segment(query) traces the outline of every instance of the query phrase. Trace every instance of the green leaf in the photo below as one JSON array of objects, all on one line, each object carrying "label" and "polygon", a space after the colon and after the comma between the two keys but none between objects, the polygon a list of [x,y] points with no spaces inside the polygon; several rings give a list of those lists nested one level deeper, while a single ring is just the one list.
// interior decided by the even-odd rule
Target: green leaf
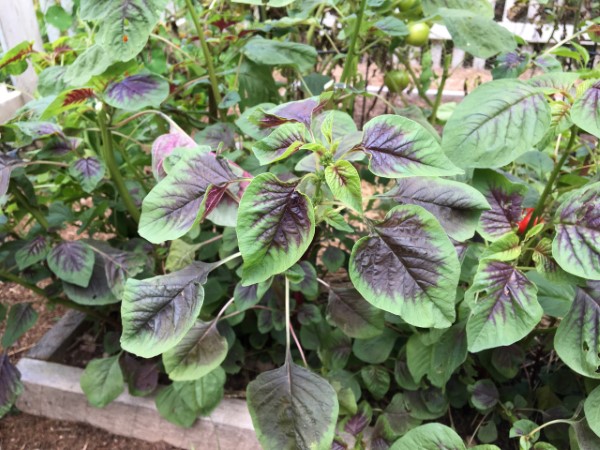
[{"label": "green leaf", "polygon": [[352,347],[352,351],[355,356],[362,361],[372,364],[382,364],[388,359],[395,345],[398,335],[393,331],[387,328],[386,328],[379,335],[369,339],[355,339]]},{"label": "green leaf", "polygon": [[325,172],[325,179],[335,198],[356,211],[362,214],[362,198],[360,178],[358,173],[354,166],[349,162],[344,160],[339,160],[333,164],[326,167]]},{"label": "green leaf", "polygon": [[538,289],[538,300],[544,311],[544,313],[553,317],[562,317],[566,316],[575,297],[575,292],[576,286],[569,284],[559,284],[554,281],[550,281],[540,274],[535,271],[531,271],[526,275],[531,281],[535,283]]},{"label": "green leaf", "polygon": [[585,288],[577,288],[576,295],[570,310],[560,323],[555,335],[554,346],[559,357],[574,371],[587,377],[600,379],[600,282],[589,282]]},{"label": "green leaf", "polygon": [[198,320],[178,344],[163,354],[163,363],[167,372],[172,380],[179,381],[195,380],[204,376],[218,367],[219,367],[227,355],[228,348],[227,341],[224,337],[219,334],[215,323],[211,322],[205,322]]},{"label": "green leaf", "polygon": [[267,450],[302,448],[318,450],[329,450],[333,441],[339,407],[336,392],[327,381],[310,371],[288,361],[280,368],[262,373],[248,385],[247,392],[248,406],[259,442]]},{"label": "green leaf", "polygon": [[492,5],[486,0],[423,0],[421,5],[426,16],[435,15],[440,8],[457,9],[467,10],[468,11],[479,14],[481,16],[489,19],[493,19],[494,13]]},{"label": "green leaf", "polygon": [[119,363],[120,354],[111,357],[91,360],[87,365],[81,377],[80,381],[81,387],[91,405],[101,408],[107,405],[117,398],[124,390],[124,378]]},{"label": "green leaf", "polygon": [[436,12],[442,16],[443,22],[451,35],[455,47],[463,50],[476,57],[480,58],[487,59],[500,53],[506,53],[512,51],[517,47],[517,43],[513,34],[491,18],[482,16],[479,12],[473,12],[461,9],[453,9],[441,8]]},{"label": "green leaf", "polygon": [[389,390],[390,386],[390,376],[387,369],[381,366],[370,365],[362,368],[360,372],[361,373],[361,377],[367,389],[373,396],[377,400],[381,400]]},{"label": "green leaf", "polygon": [[472,285],[466,295],[473,296],[477,299],[472,305],[472,311],[467,323],[468,350],[475,353],[485,349],[513,344],[530,333],[539,322],[544,312],[537,300],[537,287],[530,281],[516,268],[506,263],[497,261],[482,261],[479,267]]},{"label": "green leaf", "polygon": [[434,215],[450,236],[455,240],[462,241],[469,239],[474,235],[481,213],[491,208],[483,195],[474,188],[464,183],[431,177],[412,177],[396,180],[396,185],[389,191],[378,196],[382,198],[388,198],[400,204],[414,204],[422,207]]},{"label": "green leaf", "polygon": [[350,337],[361,339],[368,339],[376,336],[382,333],[384,329],[384,312],[380,309],[374,307],[363,298],[353,287],[350,283],[337,286],[330,286],[327,310],[327,320],[333,325],[337,327]]},{"label": "green leaf", "polygon": [[295,68],[302,73],[307,73],[313,70],[317,57],[317,53],[314,47],[308,45],[292,42],[270,40],[257,36],[250,39],[241,50],[242,54],[251,61],[257,64],[272,66],[290,66]]},{"label": "green leaf", "polygon": [[92,77],[99,75],[105,72],[114,61],[112,52],[108,52],[99,45],[92,45],[86,49],[83,53],[78,56],[74,63],[68,66],[65,72],[64,80],[68,85],[77,87],[85,85]]},{"label": "green leaf", "polygon": [[584,93],[575,100],[570,113],[571,119],[577,126],[599,138],[600,138],[600,80],[597,80],[594,84],[589,87]]},{"label": "green leaf", "polygon": [[498,168],[512,162],[522,154],[532,149],[544,136],[550,125],[551,118],[550,109],[541,89],[533,87],[519,80],[503,79],[482,84],[464,99],[457,107],[447,123],[442,141],[442,147],[454,164],[462,168]]},{"label": "green leaf", "polygon": [[91,248],[80,241],[64,241],[52,249],[47,258],[48,266],[57,277],[64,281],[83,287],[87,287],[91,278],[94,265],[95,255]]},{"label": "green leaf", "polygon": [[297,191],[298,181],[290,182],[280,181],[274,174],[265,173],[254,178],[246,190],[240,204],[237,231],[239,247],[244,260],[242,285],[246,285],[259,283],[274,275],[284,272],[296,263],[308,248],[314,236],[315,230],[314,210],[311,201],[303,194]]},{"label": "green leaf", "polygon": [[336,247],[332,246],[327,246],[325,250],[322,255],[322,261],[328,272],[334,273],[338,271],[344,264],[345,260],[345,252]]},{"label": "green leaf", "polygon": [[455,316],[454,298],[460,272],[460,268],[456,251],[446,234],[433,215],[419,206],[406,205],[393,208],[383,221],[375,224],[371,236],[363,237],[354,245],[350,260],[349,274],[354,285],[367,301],[379,308],[400,316],[407,322],[415,326],[444,328],[449,326],[454,322]]},{"label": "green leaf", "polygon": [[301,123],[285,123],[277,128],[268,136],[254,144],[252,148],[253,153],[259,161],[261,165],[266,165],[286,158],[298,150],[303,145],[307,142],[307,131],[305,125]]},{"label": "green leaf", "polygon": [[586,399],[584,403],[584,410],[587,422],[594,433],[600,438],[600,386],[597,386],[589,395]]},{"label": "green leaf", "polygon": [[20,380],[20,373],[18,370],[10,361],[7,353],[2,353],[0,356],[0,419],[13,408],[12,407],[16,400],[23,390],[23,386]]},{"label": "green leaf", "polygon": [[409,35],[409,30],[405,23],[401,20],[396,17],[392,16],[388,16],[381,19],[377,21],[374,25],[377,29],[381,31],[387,35],[393,37],[404,37]]},{"label": "green leaf", "polygon": [[33,308],[31,303],[18,303],[12,305],[8,315],[4,332],[1,343],[3,348],[6,349],[11,346],[22,336],[36,323],[38,316],[37,312]]},{"label": "green leaf", "polygon": [[202,306],[204,295],[204,290],[202,286],[206,282],[208,273],[213,269],[213,265],[200,262],[195,262],[186,268],[173,273],[144,280],[129,279],[126,283],[122,301],[121,315],[123,324],[121,343],[123,349],[142,357],[149,358],[156,356],[172,348],[181,341],[194,324]]},{"label": "green leaf", "polygon": [[496,386],[491,380],[487,379],[479,380],[471,386],[468,387],[471,394],[471,402],[476,409],[483,412],[488,411],[498,403],[500,395]]},{"label": "green leaf", "polygon": [[374,174],[389,178],[399,178],[413,176],[448,176],[460,174],[463,172],[454,166],[443,153],[436,138],[421,125],[407,118],[395,115],[382,115],[368,121],[363,128],[363,137],[360,148],[370,156],[369,168]]},{"label": "green leaf", "polygon": [[80,7],[80,17],[84,20],[90,20],[97,21],[100,25],[96,38],[96,42],[120,61],[127,61],[135,57],[144,47],[152,30],[158,21],[161,12],[165,4],[164,0],[82,0]]},{"label": "green leaf", "polygon": [[486,248],[480,256],[480,260],[493,260],[506,262],[516,260],[521,254],[521,243],[519,237],[513,232],[509,232],[494,242]]},{"label": "green leaf", "polygon": [[73,17],[68,13],[59,5],[52,5],[46,10],[45,17],[46,22],[62,31],[64,31],[71,27],[73,21]]},{"label": "green leaf", "polygon": [[411,430],[405,435],[393,444],[390,450],[442,450],[467,450],[462,440],[454,430],[444,425],[436,423],[429,423],[418,427]]},{"label": "green leaf", "polygon": [[[411,415],[411,407],[405,395],[399,393],[394,395],[390,402],[378,419],[375,428],[375,432],[380,430],[391,440],[403,435],[421,424],[421,420]],[[416,449],[421,447],[413,447]]]},{"label": "green leaf", "polygon": [[564,198],[555,215],[556,227],[556,235],[553,242],[552,253],[560,267],[570,273],[587,279],[600,280],[600,224],[598,220],[598,211],[600,211],[600,182],[585,186],[571,193]]}]

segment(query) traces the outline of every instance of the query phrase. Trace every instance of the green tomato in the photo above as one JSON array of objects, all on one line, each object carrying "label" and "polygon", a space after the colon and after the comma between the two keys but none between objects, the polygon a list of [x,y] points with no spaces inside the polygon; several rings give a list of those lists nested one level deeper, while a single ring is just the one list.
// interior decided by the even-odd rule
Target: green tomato
[{"label": "green tomato", "polygon": [[393,70],[386,73],[384,78],[384,82],[389,91],[393,93],[399,93],[403,91],[409,85],[410,81],[408,74],[406,72],[397,70]]},{"label": "green tomato", "polygon": [[406,39],[407,44],[419,47],[424,46],[428,41],[429,34],[430,28],[426,23],[412,23],[408,25],[409,34]]},{"label": "green tomato", "polygon": [[410,10],[420,1],[418,0],[400,0],[396,5],[401,11],[405,12]]}]

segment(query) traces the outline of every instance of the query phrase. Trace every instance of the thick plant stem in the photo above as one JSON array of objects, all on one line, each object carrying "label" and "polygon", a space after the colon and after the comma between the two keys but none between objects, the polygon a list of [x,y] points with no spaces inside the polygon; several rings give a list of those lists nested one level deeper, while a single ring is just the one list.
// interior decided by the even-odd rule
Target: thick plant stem
[{"label": "thick plant stem", "polygon": [[219,90],[218,83],[210,49],[206,42],[203,29],[196,11],[193,6],[192,0],[186,0],[186,5],[194,23],[204,56],[206,63],[206,67],[209,77],[213,97],[218,106],[222,100]]},{"label": "thick plant stem", "polygon": [[356,46],[366,6],[367,0],[361,0],[354,29],[353,35],[348,48],[347,57],[341,77],[341,82],[347,84],[350,78],[352,78],[355,74],[355,66]]},{"label": "thick plant stem", "polygon": [[114,156],[114,153],[112,137],[109,130],[106,118],[107,114],[105,108],[101,109],[98,114],[98,123],[101,133],[102,141],[101,152],[105,163],[108,169],[111,178],[114,182],[118,192],[121,196],[126,207],[132,217],[139,224],[140,212],[131,196],[129,191],[126,186]]},{"label": "thick plant stem", "polygon": [[316,12],[315,17],[316,21],[310,25],[310,26],[307,32],[306,38],[306,42],[307,44],[312,46],[313,42],[314,34],[318,24],[320,24],[326,3],[325,2],[320,5],[319,6]]},{"label": "thick plant stem", "polygon": [[443,69],[440,82],[435,100],[433,105],[430,120],[430,124],[435,124],[439,107],[441,104],[443,93],[444,88],[449,75],[449,69],[451,62],[451,55],[446,55],[444,58],[444,62]]},{"label": "thick plant stem", "polygon": [[426,93],[423,88],[416,74],[410,65],[410,61],[403,57],[401,60],[405,67],[417,90],[420,97],[427,103],[429,107],[433,107],[433,102],[428,98]]},{"label": "thick plant stem", "polygon": [[23,195],[19,189],[13,186],[10,191],[16,199],[18,204],[24,208],[35,218],[42,228],[47,231],[49,228],[49,223],[40,210],[37,209],[29,203],[28,199]]},{"label": "thick plant stem", "polygon": [[535,222],[535,220],[541,216],[544,210],[546,201],[552,190],[555,182],[560,172],[562,167],[568,158],[574,144],[577,134],[577,127],[573,126],[571,130],[571,135],[564,152],[551,173],[544,189],[528,223],[526,231],[527,231],[532,227]]}]

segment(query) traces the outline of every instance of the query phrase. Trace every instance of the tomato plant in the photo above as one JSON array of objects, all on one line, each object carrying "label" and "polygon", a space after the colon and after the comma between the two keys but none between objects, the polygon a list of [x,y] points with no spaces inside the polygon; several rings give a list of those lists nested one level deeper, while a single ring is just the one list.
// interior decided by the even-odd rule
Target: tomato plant
[{"label": "tomato plant", "polygon": [[[489,2],[306,2],[173,2],[175,10],[166,10],[164,0],[82,1],[71,20],[55,8],[47,19],[77,31],[36,52],[25,42],[0,58],[1,76],[18,75],[31,63],[40,74],[38,96],[1,128],[0,199],[2,206],[0,280],[19,283],[47,300],[84,311],[94,322],[105,354],[88,362],[80,384],[92,406],[104,407],[127,389],[131,395],[152,396],[162,417],[184,428],[212,412],[231,386],[243,387],[259,441],[267,449],[316,448],[590,449],[600,447],[600,185],[597,147],[600,136],[600,73],[579,39],[598,25],[582,15],[580,31],[537,52],[527,52],[510,32],[494,21]],[[493,80],[479,85],[440,119],[444,85],[451,69],[451,55],[444,53],[442,73],[434,72],[425,19],[447,27],[455,46],[478,58],[494,58]],[[0,319],[5,321],[0,362],[0,414],[7,414],[23,386],[7,351],[36,320],[35,305],[24,303],[0,308]],[[386,73],[387,98],[370,91],[358,63],[372,51],[374,63]],[[366,99],[382,101],[391,114],[363,114],[355,107]],[[319,20],[331,13],[343,26],[330,27]],[[408,100],[402,91],[413,85],[418,101]],[[435,81],[439,90],[433,97],[428,92]]]}]

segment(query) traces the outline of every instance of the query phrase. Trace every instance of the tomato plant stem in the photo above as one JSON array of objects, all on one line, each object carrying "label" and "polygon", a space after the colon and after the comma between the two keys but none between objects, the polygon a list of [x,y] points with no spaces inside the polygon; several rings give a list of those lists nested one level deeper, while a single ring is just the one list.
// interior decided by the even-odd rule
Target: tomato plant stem
[{"label": "tomato plant stem", "polygon": [[203,29],[196,11],[193,6],[192,0],[186,0],[186,5],[194,23],[204,56],[211,86],[212,94],[217,105],[220,104],[222,99],[219,90],[218,83],[210,49],[206,42]]},{"label": "tomato plant stem", "polygon": [[435,124],[437,117],[437,113],[442,100],[443,92],[445,85],[449,75],[449,69],[452,59],[451,55],[445,55],[444,60],[443,69],[440,82],[432,109],[430,120],[430,124]]},{"label": "tomato plant stem", "polygon": [[102,139],[101,152],[105,163],[108,169],[111,178],[114,182],[117,190],[121,196],[126,207],[135,222],[139,224],[140,212],[131,196],[129,191],[121,174],[117,163],[114,154],[112,137],[109,130],[106,117],[108,117],[104,106],[99,112],[97,116],[98,123],[101,133]]},{"label": "tomato plant stem", "polygon": [[291,361],[290,348],[290,331],[291,327],[290,318],[290,291],[289,280],[286,275],[285,280],[285,309],[286,331],[286,361]]},{"label": "tomato plant stem", "polygon": [[349,80],[354,77],[356,73],[355,62],[356,45],[357,43],[367,1],[365,0],[361,0],[358,11],[353,34],[348,48],[347,57],[341,77],[341,82],[348,84]]}]

